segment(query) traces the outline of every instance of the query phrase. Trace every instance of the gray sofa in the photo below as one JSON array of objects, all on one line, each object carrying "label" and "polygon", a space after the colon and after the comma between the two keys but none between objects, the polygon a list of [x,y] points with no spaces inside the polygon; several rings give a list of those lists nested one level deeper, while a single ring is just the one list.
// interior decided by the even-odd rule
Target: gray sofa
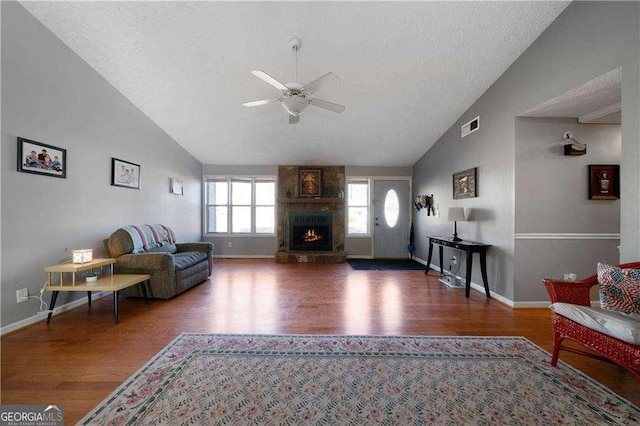
[{"label": "gray sofa", "polygon": [[[155,226],[165,230],[164,240],[143,249],[139,247],[134,248],[134,240],[130,232],[123,228],[119,229],[110,235],[104,242],[107,253],[110,258],[115,258],[114,273],[129,274],[147,274],[151,275],[148,294],[152,298],[168,299],[206,280],[212,274],[213,262],[212,256],[214,245],[209,242],[175,243],[175,233],[169,228],[162,225],[142,225],[135,228]],[[121,291],[121,294],[142,297],[140,286],[134,286]],[[130,229],[134,227],[124,227]]]}]

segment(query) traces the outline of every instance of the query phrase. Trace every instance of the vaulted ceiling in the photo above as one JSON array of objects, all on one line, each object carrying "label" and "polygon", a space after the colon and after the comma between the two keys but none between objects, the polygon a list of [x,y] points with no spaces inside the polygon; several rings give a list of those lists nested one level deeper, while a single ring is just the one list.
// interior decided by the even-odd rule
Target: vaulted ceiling
[{"label": "vaulted ceiling", "polygon": [[[23,6],[177,142],[204,164],[253,165],[300,164],[395,166],[411,166],[465,112],[566,7],[569,1],[537,2],[197,2],[104,2],[22,2]],[[306,84],[330,70],[340,78],[323,86],[316,96],[347,106],[341,115],[312,106],[303,111],[299,124],[289,124],[287,114],[278,103],[252,108],[242,107],[243,102],[279,96],[279,91],[252,75],[251,70],[263,70],[285,84],[293,80],[294,57],[288,42],[294,37],[302,39],[297,65],[299,81]]]}]

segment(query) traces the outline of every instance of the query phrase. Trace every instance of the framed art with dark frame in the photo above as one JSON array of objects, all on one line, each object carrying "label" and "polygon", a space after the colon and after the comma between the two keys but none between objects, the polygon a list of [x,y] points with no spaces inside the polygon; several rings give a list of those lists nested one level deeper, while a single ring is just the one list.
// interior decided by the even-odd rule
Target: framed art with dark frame
[{"label": "framed art with dark frame", "polygon": [[589,179],[588,198],[595,200],[614,200],[620,198],[620,180],[619,165],[598,165],[590,164],[588,168]]},{"label": "framed art with dark frame", "polygon": [[17,171],[21,172],[38,174],[43,175],[61,178],[66,178],[66,162],[67,158],[66,149],[61,148],[20,137],[17,137]]},{"label": "framed art with dark frame", "polygon": [[320,197],[322,193],[321,174],[321,169],[299,169],[299,193],[300,197]]},{"label": "framed art with dark frame", "polygon": [[112,158],[111,183],[112,186],[116,186],[134,189],[140,189],[141,171],[141,166],[137,164],[114,158]]},{"label": "framed art with dark frame", "polygon": [[453,199],[458,199],[473,198],[478,196],[477,185],[477,168],[472,168],[470,169],[459,172],[453,174]]}]

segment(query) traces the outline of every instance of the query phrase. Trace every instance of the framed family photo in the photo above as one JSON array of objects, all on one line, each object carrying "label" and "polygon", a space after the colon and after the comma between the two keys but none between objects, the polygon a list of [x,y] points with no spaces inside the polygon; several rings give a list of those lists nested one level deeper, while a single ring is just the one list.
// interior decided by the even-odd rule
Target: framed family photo
[{"label": "framed family photo", "polygon": [[39,142],[19,137],[17,139],[17,171],[21,172],[38,174],[43,175],[61,178],[66,178],[66,166],[67,158],[66,149],[65,149]]},{"label": "framed family photo", "polygon": [[477,197],[477,168],[473,168],[453,174],[453,199],[461,199]]},{"label": "framed family photo", "polygon": [[114,158],[112,158],[112,168],[111,185],[135,189],[140,189],[140,182],[141,174],[140,165],[126,161]]},{"label": "framed family photo", "polygon": [[620,188],[619,165],[592,165],[594,164],[588,166],[589,174],[589,185],[588,198],[596,200],[614,200],[620,198]]}]

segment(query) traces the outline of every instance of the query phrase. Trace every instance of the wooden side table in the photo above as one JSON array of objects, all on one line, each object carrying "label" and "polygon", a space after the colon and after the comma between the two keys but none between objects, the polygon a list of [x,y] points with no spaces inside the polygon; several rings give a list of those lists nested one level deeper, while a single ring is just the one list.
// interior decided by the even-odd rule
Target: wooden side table
[{"label": "wooden side table", "polygon": [[[46,323],[49,324],[52,316],[52,312],[54,308],[59,292],[64,291],[86,291],[88,298],[88,305],[91,306],[91,292],[96,291],[112,291],[114,299],[114,318],[116,325],[118,322],[118,294],[120,290],[140,283],[146,306],[149,304],[147,296],[145,283],[150,279],[150,275],[136,274],[113,274],[113,265],[116,259],[95,259],[91,262],[80,264],[66,263],[45,267],[44,270],[48,275],[47,285],[45,289],[53,292]],[[85,282],[81,279],[77,279],[76,275],[77,273],[90,270],[92,272],[96,269],[102,270],[102,268],[109,266],[110,273],[102,276],[93,282]],[[53,277],[55,273],[59,274],[59,283],[53,284]],[[64,273],[72,275],[65,280]]]}]

